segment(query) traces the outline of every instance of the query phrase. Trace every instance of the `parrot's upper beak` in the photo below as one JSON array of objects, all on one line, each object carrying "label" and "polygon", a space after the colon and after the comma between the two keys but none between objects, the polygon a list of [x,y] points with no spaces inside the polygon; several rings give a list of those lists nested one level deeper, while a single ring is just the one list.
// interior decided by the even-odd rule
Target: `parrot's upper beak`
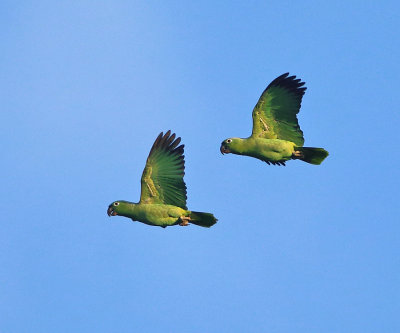
[{"label": "parrot's upper beak", "polygon": [[107,215],[110,216],[116,216],[117,214],[113,209],[111,205],[110,205],[107,210]]},{"label": "parrot's upper beak", "polygon": [[223,143],[220,148],[220,152],[223,154],[228,153],[230,153],[230,151]]}]

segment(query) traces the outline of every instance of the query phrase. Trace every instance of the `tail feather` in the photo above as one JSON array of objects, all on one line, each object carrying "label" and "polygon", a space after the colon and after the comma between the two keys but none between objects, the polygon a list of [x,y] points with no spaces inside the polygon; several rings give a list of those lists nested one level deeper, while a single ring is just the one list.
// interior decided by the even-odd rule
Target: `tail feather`
[{"label": "tail feather", "polygon": [[189,214],[190,219],[190,223],[200,226],[204,227],[208,227],[208,228],[214,225],[217,221],[213,214],[209,213],[191,211],[190,216]]},{"label": "tail feather", "polygon": [[304,147],[296,147],[295,150],[295,158],[297,158],[308,163],[314,164],[317,165],[321,164],[323,161],[329,154],[326,150],[322,148]]}]

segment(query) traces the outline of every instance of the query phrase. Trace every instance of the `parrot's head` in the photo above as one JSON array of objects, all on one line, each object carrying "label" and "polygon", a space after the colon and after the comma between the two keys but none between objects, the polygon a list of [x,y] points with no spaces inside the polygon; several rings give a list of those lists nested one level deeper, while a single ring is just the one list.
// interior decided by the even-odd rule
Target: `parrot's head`
[{"label": "parrot's head", "polygon": [[240,143],[241,139],[237,138],[228,138],[221,143],[220,150],[222,154],[235,153],[239,152],[238,151],[238,146]]},{"label": "parrot's head", "polygon": [[126,212],[127,214],[129,210],[129,205],[133,205],[132,204],[126,201],[120,200],[119,201],[115,201],[108,206],[107,212],[108,216],[114,216],[118,215],[125,216]]}]

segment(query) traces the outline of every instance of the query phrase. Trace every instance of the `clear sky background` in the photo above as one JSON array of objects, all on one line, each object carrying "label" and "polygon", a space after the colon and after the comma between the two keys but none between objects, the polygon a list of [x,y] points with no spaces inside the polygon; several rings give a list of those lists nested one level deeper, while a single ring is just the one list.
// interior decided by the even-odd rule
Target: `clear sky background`
[{"label": "clear sky background", "polygon": [[[400,6],[397,1],[2,1],[0,5],[1,187],[2,212],[0,238],[0,332],[400,332],[399,169],[399,79],[400,75],[399,18]],[[230,136],[247,137],[251,132],[251,111],[263,90],[273,78],[287,71],[303,79],[308,87],[298,118],[308,146],[325,147],[331,154],[320,167],[297,161],[288,162],[286,167],[269,166],[253,158],[219,154],[220,141]],[[194,226],[159,228],[105,215],[108,204],[119,199],[138,201],[140,194],[140,177],[151,145],[159,132],[170,129],[182,137],[185,148],[189,209],[212,212],[220,220],[211,230]]]}]

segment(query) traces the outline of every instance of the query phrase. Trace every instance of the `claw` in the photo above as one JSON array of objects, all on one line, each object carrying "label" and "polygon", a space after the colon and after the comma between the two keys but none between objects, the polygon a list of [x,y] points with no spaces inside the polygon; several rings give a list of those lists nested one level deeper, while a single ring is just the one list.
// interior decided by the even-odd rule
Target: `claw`
[{"label": "claw", "polygon": [[181,216],[180,218],[181,222],[178,224],[181,226],[187,226],[189,225],[190,217]]}]

